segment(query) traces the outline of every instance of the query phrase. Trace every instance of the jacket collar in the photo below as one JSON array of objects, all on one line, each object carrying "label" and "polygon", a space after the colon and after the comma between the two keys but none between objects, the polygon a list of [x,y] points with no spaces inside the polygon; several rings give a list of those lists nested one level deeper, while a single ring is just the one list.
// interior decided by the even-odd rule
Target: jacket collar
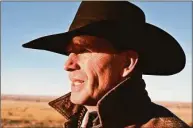
[{"label": "jacket collar", "polygon": [[[107,122],[115,122],[117,123],[113,125],[124,126],[126,122],[127,124],[130,123],[130,125],[135,124],[141,124],[149,120],[151,115],[150,110],[151,101],[145,89],[145,84],[142,78],[127,78],[112,89],[105,95],[100,100],[97,105],[98,107],[98,112],[100,123],[100,125],[104,126],[109,127]],[[86,112],[86,108],[80,105],[76,105],[71,102],[70,99],[70,93],[67,94],[61,97],[50,102],[49,103],[50,107],[51,106],[64,116],[65,119],[69,120],[75,117],[78,113],[82,112],[84,113]],[[117,120],[119,120],[118,124]]]}]

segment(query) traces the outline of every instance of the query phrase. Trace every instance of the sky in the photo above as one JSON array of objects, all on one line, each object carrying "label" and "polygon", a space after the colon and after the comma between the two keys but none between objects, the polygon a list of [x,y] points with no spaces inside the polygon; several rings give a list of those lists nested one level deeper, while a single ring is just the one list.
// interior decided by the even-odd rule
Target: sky
[{"label": "sky", "polygon": [[[67,73],[64,69],[64,64],[68,57],[48,51],[29,49],[23,48],[21,45],[27,42],[42,36],[59,33],[66,32],[74,17],[79,6],[80,2],[2,2],[1,5],[1,94],[13,94],[36,95],[44,95],[61,96],[70,91],[70,84]],[[169,76],[158,76],[144,75],[143,77],[146,83],[146,88],[150,96],[153,101],[177,101],[192,102],[192,97],[192,54],[192,6],[191,2],[132,2],[141,8],[145,12],[146,18],[146,22],[150,23],[159,27],[171,34],[181,45],[185,52],[187,61],[184,70],[177,74]]]}]

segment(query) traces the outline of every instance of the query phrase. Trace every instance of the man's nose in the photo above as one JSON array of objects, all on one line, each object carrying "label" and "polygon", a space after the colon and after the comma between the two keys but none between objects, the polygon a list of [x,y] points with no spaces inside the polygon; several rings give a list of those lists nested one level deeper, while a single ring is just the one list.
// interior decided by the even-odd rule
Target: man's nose
[{"label": "man's nose", "polygon": [[80,69],[80,67],[77,62],[78,58],[77,60],[77,55],[74,53],[70,53],[70,54],[67,61],[66,62],[64,66],[64,69],[67,71],[72,71]]}]

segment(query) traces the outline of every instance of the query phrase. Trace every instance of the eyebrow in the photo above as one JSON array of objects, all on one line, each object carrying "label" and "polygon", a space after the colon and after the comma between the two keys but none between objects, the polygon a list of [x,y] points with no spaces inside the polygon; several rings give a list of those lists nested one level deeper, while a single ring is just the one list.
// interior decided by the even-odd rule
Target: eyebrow
[{"label": "eyebrow", "polygon": [[72,50],[76,50],[76,48],[86,47],[91,46],[91,43],[87,43],[84,41],[85,42],[81,41],[77,41],[73,42],[72,39],[67,46],[65,50],[68,52],[72,52]]},{"label": "eyebrow", "polygon": [[93,40],[89,42],[88,41],[88,40],[81,38],[83,39],[74,40],[76,41],[71,40],[69,43],[69,47],[72,47],[73,45],[78,46],[89,47],[94,45],[96,43],[94,42],[93,41]]},{"label": "eyebrow", "polygon": [[75,42],[71,41],[71,45],[72,44],[80,46],[92,46],[93,44],[93,42],[89,42],[88,44],[88,41],[86,39],[82,39],[78,41],[73,41]]}]

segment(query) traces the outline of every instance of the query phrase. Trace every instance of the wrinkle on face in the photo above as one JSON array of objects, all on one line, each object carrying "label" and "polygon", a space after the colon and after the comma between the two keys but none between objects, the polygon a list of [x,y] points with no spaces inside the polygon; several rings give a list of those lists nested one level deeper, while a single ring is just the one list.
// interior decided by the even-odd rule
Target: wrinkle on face
[{"label": "wrinkle on face", "polygon": [[[80,72],[84,73],[87,77],[86,83],[84,84],[84,88],[82,89],[80,93],[77,93],[72,96],[72,99],[76,99],[77,104],[96,104],[99,99],[108,91],[112,88],[120,81],[122,69],[123,67],[122,60],[121,62],[122,57],[113,47],[110,43],[110,42],[104,39],[95,37],[93,36],[77,36],[72,39],[73,43],[69,45],[69,52],[74,53],[75,53],[76,56],[78,61],[77,62],[80,68]],[[75,71],[72,72],[76,72],[76,69]]]}]

